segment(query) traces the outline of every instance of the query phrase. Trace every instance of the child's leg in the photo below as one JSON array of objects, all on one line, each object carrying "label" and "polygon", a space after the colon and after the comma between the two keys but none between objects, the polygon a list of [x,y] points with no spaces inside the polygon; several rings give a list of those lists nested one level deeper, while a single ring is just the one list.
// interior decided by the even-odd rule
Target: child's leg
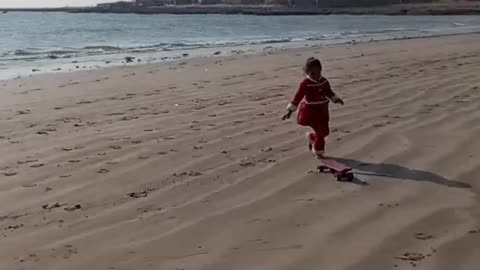
[{"label": "child's leg", "polygon": [[319,133],[315,133],[315,139],[312,150],[313,153],[318,156],[323,156],[325,153],[325,137],[323,134]]},{"label": "child's leg", "polygon": [[314,132],[315,132],[312,137],[314,139],[313,144],[312,152],[317,156],[323,156],[325,153],[325,139],[329,134],[329,130],[328,123],[324,124],[314,128]]},{"label": "child's leg", "polygon": [[305,135],[306,141],[307,139],[307,144],[310,152],[311,151],[312,151],[313,146],[315,139],[315,133],[313,132],[307,132]]}]

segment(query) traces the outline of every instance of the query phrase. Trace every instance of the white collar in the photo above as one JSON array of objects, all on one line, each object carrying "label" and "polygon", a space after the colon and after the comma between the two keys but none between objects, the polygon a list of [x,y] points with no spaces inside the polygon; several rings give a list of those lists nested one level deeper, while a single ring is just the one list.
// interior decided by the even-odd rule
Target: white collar
[{"label": "white collar", "polygon": [[321,76],[319,81],[313,79],[308,75],[307,74],[307,79],[309,79],[311,81],[316,83],[320,83],[320,80],[324,79],[323,78],[323,76]]}]

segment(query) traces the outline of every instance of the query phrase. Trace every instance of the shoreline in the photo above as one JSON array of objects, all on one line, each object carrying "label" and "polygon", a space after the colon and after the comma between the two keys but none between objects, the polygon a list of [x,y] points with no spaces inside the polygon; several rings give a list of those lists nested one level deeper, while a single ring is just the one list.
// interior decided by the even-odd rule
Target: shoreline
[{"label": "shoreline", "polygon": [[[48,70],[41,69],[33,72],[32,68],[37,70],[38,66],[31,65],[28,67],[24,67],[22,73],[9,72],[0,77],[0,81],[4,81],[13,79],[28,78],[36,76],[54,74],[63,74],[79,72],[91,72],[99,70],[108,69],[136,67],[150,65],[166,65],[185,62],[197,59],[211,59],[227,57],[250,56],[288,52],[292,50],[299,50],[307,48],[326,48],[340,46],[405,40],[439,38],[453,36],[471,36],[480,35],[480,32],[470,32],[466,33],[459,33],[443,34],[420,36],[393,38],[371,39],[370,37],[351,39],[325,40],[319,41],[306,41],[284,42],[269,44],[264,44],[224,47],[218,47],[190,50],[181,50],[175,51],[175,55],[168,57],[158,57],[158,53],[133,53],[115,54],[117,60],[108,59],[104,59],[85,65],[85,62],[74,61],[69,64],[56,64],[52,63],[48,65]],[[124,57],[132,57],[136,58],[130,63],[125,63]],[[73,68],[78,65],[81,68]],[[108,64],[103,63],[108,62]]]},{"label": "shoreline", "polygon": [[443,3],[421,4],[410,4],[344,8],[345,7],[333,8],[326,7],[324,8],[290,8],[278,6],[237,6],[215,5],[193,6],[157,7],[142,8],[142,7],[117,8],[89,7],[53,8],[0,8],[0,12],[61,12],[72,13],[127,14],[141,14],[145,15],[164,14],[182,15],[183,14],[215,14],[232,15],[237,14],[261,16],[280,16],[319,15],[388,15],[392,16],[411,15],[430,15],[434,16],[447,15],[480,15],[480,2],[467,2],[463,3]]}]

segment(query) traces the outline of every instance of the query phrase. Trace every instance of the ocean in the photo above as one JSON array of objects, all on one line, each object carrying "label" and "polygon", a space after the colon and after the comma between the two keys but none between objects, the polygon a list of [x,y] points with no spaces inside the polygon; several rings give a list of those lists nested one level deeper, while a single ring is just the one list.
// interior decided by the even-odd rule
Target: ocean
[{"label": "ocean", "polygon": [[58,72],[99,68],[108,66],[125,65],[125,56],[135,57],[134,63],[169,61],[182,58],[240,53],[253,53],[268,49],[295,47],[317,44],[331,44],[355,41],[381,40],[480,32],[480,16],[307,16],[266,16],[228,15],[161,15],[34,13],[11,12],[0,15],[0,79],[45,72]]}]

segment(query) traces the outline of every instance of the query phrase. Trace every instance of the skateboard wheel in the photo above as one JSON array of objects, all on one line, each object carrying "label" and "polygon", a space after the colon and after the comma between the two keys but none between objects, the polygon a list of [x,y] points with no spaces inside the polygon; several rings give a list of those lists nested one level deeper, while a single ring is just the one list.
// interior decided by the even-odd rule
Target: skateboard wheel
[{"label": "skateboard wheel", "polygon": [[352,182],[354,179],[354,175],[352,173],[348,173],[346,174],[338,175],[337,177],[337,181],[346,182]]},{"label": "skateboard wheel", "polygon": [[330,171],[331,170],[327,167],[323,166],[318,166],[317,169],[318,172],[325,173]]}]

